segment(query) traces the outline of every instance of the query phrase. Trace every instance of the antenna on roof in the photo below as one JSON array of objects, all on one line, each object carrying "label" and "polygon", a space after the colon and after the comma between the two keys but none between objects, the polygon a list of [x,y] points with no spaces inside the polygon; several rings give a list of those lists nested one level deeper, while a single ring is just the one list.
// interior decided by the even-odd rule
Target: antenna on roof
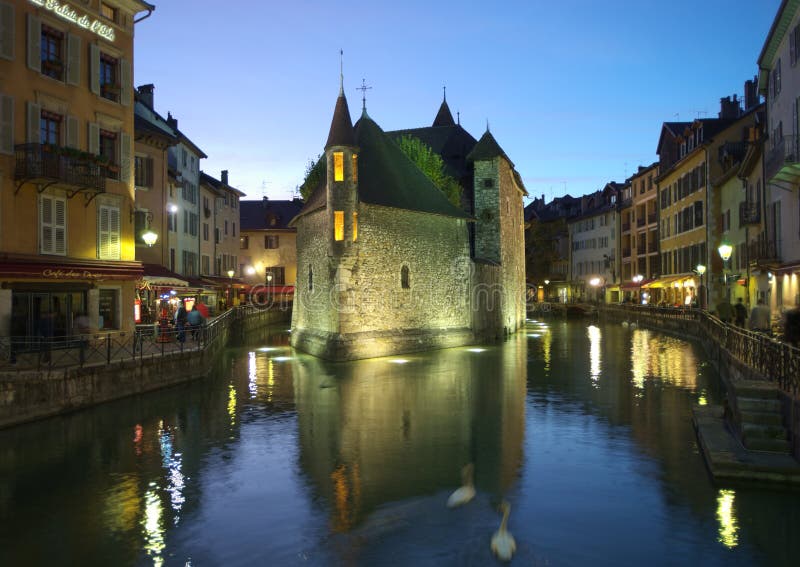
[{"label": "antenna on roof", "polygon": [[365,114],[366,112],[366,91],[372,89],[372,87],[366,85],[365,80],[366,79],[362,78],[362,85],[361,87],[357,87],[356,90],[358,90],[362,91],[362,110]]},{"label": "antenna on roof", "polygon": [[679,117],[679,113],[676,112],[674,115],[676,119],[676,121],[680,121]]},{"label": "antenna on roof", "polygon": [[695,110],[698,120],[700,117],[701,112],[702,114],[706,115],[708,114],[707,111],[703,110]]},{"label": "antenna on roof", "polygon": [[343,96],[344,95],[343,88],[343,49],[340,49],[340,91],[339,96]]},{"label": "antenna on roof", "polygon": [[443,102],[446,102],[446,86],[443,85]]}]

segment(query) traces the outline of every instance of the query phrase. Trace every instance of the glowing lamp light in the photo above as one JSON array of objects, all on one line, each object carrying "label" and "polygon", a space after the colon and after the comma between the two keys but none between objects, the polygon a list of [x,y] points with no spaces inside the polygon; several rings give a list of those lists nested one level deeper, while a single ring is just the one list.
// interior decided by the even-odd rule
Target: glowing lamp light
[{"label": "glowing lamp light", "polygon": [[393,359],[388,362],[395,364],[405,364],[409,362],[409,360],[405,359]]},{"label": "glowing lamp light", "polygon": [[152,247],[156,242],[159,236],[154,232],[149,230],[142,235],[142,239],[148,247]]},{"label": "glowing lamp light", "polygon": [[233,277],[235,273],[234,270],[228,270],[227,273],[228,277],[231,278]]},{"label": "glowing lamp light", "polygon": [[246,269],[246,273],[249,275],[254,275],[256,271],[254,267],[252,266],[248,266]]},{"label": "glowing lamp light", "polygon": [[173,213],[177,213],[178,212],[178,208],[177,205],[173,204],[169,206],[169,212]]},{"label": "glowing lamp light", "polygon": [[723,262],[727,262],[730,258],[732,254],[733,247],[729,244],[727,242],[723,242],[718,248],[719,254]]},{"label": "glowing lamp light", "polygon": [[638,274],[634,276],[633,276],[632,280],[633,282],[638,284],[639,283],[643,280],[643,276],[644,275]]},{"label": "glowing lamp light", "polygon": [[485,352],[487,350],[483,348],[471,348],[467,350],[470,352],[479,353]]},{"label": "glowing lamp light", "polygon": [[279,356],[271,359],[272,360],[278,362],[280,362],[292,360],[292,357],[283,356]]},{"label": "glowing lamp light", "polygon": [[600,279],[596,277],[594,278],[592,278],[589,283],[590,283],[591,286],[596,287],[600,285]]},{"label": "glowing lamp light", "polygon": [[550,281],[551,280],[544,280],[545,285],[549,285]]},{"label": "glowing lamp light", "polygon": [[706,271],[706,266],[702,264],[698,264],[696,267],[696,271],[701,277]]}]

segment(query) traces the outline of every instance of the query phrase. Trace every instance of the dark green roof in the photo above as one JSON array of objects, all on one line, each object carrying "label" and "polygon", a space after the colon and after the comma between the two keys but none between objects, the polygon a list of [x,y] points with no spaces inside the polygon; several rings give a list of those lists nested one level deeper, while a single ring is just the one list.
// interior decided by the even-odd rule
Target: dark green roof
[{"label": "dark green roof", "polygon": [[325,146],[326,150],[332,146],[355,146],[354,133],[352,123],[347,102],[343,92],[337,99],[327,142]]},{"label": "dark green roof", "polygon": [[432,125],[433,127],[446,126],[454,126],[456,125],[446,101],[443,101]]},{"label": "dark green roof", "polygon": [[397,144],[368,116],[363,116],[356,125],[356,142],[360,149],[358,191],[360,200],[367,203],[461,218],[470,218],[464,212],[449,202],[447,198],[403,152]]},{"label": "dark green roof", "polygon": [[513,166],[513,162],[508,157],[499,145],[488,129],[486,131],[467,157],[467,161],[474,161],[487,160],[502,156]]}]

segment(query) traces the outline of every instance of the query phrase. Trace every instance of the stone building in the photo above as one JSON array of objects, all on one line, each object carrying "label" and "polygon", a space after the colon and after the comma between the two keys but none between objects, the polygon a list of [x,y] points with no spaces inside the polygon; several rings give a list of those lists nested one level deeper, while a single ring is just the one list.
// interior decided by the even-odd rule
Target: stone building
[{"label": "stone building", "polygon": [[405,155],[393,139],[364,111],[354,128],[345,96],[340,88],[325,150],[327,173],[290,226],[297,227],[297,281],[292,326],[292,346],[325,358],[344,360],[463,345],[513,332],[524,323],[524,245],[522,196],[526,194],[518,172],[488,130],[477,143],[454,121],[445,100],[431,129],[417,129],[420,140],[436,134],[446,142],[432,150],[441,152],[453,138],[464,146],[445,154],[449,168],[460,170],[462,187],[470,177],[473,183],[457,208]]}]

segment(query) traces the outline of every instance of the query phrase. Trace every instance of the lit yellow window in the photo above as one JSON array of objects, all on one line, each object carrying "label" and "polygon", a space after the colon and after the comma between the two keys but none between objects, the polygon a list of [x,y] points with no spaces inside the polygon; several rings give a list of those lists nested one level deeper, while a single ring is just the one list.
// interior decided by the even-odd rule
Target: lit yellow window
[{"label": "lit yellow window", "polygon": [[353,154],[352,158],[352,162],[353,180],[356,184],[358,181],[358,158],[357,154]]},{"label": "lit yellow window", "polygon": [[344,240],[344,211],[334,211],[334,238],[336,241],[340,241]]},{"label": "lit yellow window", "polygon": [[334,158],[334,181],[344,181],[343,162],[343,152],[334,152],[333,156]]},{"label": "lit yellow window", "polygon": [[353,216],[353,241],[357,241],[358,231],[358,213],[354,211]]}]

